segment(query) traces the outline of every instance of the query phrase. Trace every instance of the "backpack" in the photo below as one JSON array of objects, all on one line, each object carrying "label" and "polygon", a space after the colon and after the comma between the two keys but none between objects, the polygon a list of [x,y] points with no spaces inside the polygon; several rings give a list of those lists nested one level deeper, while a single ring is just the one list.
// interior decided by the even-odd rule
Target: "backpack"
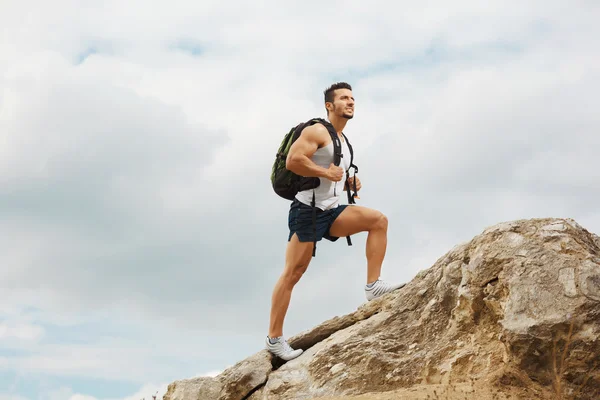
[{"label": "backpack", "polygon": [[[284,137],[277,152],[275,160],[272,167],[271,180],[272,187],[276,194],[285,199],[289,200],[293,200],[298,192],[316,188],[320,185],[320,179],[316,177],[306,177],[300,176],[291,171],[286,168],[286,160],[290,149],[292,145],[298,138],[303,130],[307,127],[319,123],[323,124],[327,129],[333,142],[334,148],[334,165],[339,166],[343,156],[341,143],[338,135],[331,123],[321,118],[314,118],[299,124],[291,128],[290,130]],[[347,191],[348,199],[348,204],[356,204],[354,199],[358,197],[355,182],[353,188],[354,194],[351,193],[348,181],[345,181],[344,186]],[[313,230],[315,237],[313,252],[314,257],[316,253],[316,215],[315,196],[313,191],[313,198],[311,204],[313,208]],[[358,167],[353,164],[354,155],[352,147],[345,134],[342,133],[349,149],[351,158],[350,163],[350,168],[354,168],[355,174],[358,173]],[[347,236],[348,246],[352,245],[350,236]],[[347,169],[346,174],[349,175]]]}]

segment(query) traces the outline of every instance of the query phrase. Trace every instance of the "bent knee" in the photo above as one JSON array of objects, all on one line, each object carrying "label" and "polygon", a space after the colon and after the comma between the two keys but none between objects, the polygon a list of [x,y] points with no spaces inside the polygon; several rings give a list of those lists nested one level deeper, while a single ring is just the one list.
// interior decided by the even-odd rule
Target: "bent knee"
[{"label": "bent knee", "polygon": [[388,219],[386,215],[380,212],[378,212],[378,214],[375,220],[373,227],[375,229],[387,230],[388,226]]}]

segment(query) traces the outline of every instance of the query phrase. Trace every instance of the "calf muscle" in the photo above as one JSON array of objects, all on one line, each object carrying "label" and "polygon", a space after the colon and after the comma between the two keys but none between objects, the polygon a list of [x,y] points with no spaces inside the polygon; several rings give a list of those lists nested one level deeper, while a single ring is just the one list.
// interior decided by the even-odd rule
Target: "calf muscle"
[{"label": "calf muscle", "polygon": [[286,251],[285,267],[274,288],[272,295],[271,312],[270,316],[269,337],[274,337],[283,336],[283,327],[285,316],[287,312],[291,298],[292,292],[294,287],[306,270],[311,260],[313,246],[313,242],[300,242],[296,234],[294,234],[288,244]]}]

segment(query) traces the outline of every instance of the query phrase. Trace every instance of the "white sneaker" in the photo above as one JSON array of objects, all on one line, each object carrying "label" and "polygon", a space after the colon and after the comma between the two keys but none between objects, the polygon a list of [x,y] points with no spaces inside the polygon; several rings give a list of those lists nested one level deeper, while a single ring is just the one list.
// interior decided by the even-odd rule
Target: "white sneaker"
[{"label": "white sneaker", "polygon": [[402,283],[393,285],[378,279],[371,287],[365,286],[365,292],[367,300],[370,301],[383,295],[405,286],[407,283]]},{"label": "white sneaker", "polygon": [[270,351],[274,355],[286,361],[288,361],[297,357],[303,353],[303,349],[298,349],[294,350],[291,347],[283,337],[278,338],[277,342],[274,344],[271,343],[267,335],[266,342],[266,349]]}]

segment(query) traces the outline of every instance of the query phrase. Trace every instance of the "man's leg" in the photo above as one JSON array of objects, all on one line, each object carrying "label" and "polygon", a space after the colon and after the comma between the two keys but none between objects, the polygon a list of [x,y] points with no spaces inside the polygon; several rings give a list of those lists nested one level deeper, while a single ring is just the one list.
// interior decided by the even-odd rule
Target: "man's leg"
[{"label": "man's leg", "polygon": [[361,232],[368,232],[366,247],[367,269],[367,283],[373,282],[379,278],[383,261],[385,256],[387,245],[387,238],[388,220],[386,216],[379,211],[365,207],[353,205],[347,207],[335,220],[330,229],[330,235],[338,237],[343,237]]},{"label": "man's leg", "polygon": [[368,232],[366,247],[367,269],[367,284],[365,287],[366,299],[371,300],[404,286],[405,284],[397,284],[393,285],[379,280],[382,264],[385,256],[387,245],[387,238],[388,220],[386,216],[379,211],[365,207],[353,205],[345,208],[335,220],[329,230],[330,235],[336,237],[342,237],[355,234],[361,232]]},{"label": "man's leg", "polygon": [[295,233],[287,244],[284,270],[273,289],[270,319],[269,337],[273,338],[283,336],[283,325],[285,317],[290,301],[293,288],[300,279],[308,267],[312,257],[313,242],[300,242],[297,235]]}]

